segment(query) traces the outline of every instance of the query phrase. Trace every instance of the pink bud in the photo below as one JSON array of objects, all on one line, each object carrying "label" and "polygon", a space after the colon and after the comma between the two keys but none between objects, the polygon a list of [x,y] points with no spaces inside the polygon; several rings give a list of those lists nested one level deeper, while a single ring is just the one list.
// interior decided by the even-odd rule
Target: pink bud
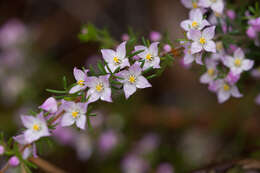
[{"label": "pink bud", "polygon": [[159,41],[161,38],[161,34],[159,32],[155,31],[151,31],[150,34],[150,40],[153,41]]},{"label": "pink bud", "polygon": [[252,26],[250,26],[247,30],[246,32],[249,38],[256,38],[257,35],[255,30],[254,30]]},{"label": "pink bud", "polygon": [[129,35],[125,33],[121,36],[121,39],[124,41],[128,41],[129,39]]},{"label": "pink bud", "polygon": [[163,48],[166,53],[167,51],[167,53],[171,51],[172,48],[171,47],[169,44],[165,44]]},{"label": "pink bud", "polygon": [[226,14],[227,14],[228,17],[232,20],[234,20],[236,16],[235,12],[232,10],[227,10]]},{"label": "pink bud", "polygon": [[9,160],[9,164],[14,167],[18,166],[20,163],[19,159],[15,156],[12,156]]},{"label": "pink bud", "polygon": [[5,151],[4,147],[1,145],[0,146],[0,155],[3,155]]}]

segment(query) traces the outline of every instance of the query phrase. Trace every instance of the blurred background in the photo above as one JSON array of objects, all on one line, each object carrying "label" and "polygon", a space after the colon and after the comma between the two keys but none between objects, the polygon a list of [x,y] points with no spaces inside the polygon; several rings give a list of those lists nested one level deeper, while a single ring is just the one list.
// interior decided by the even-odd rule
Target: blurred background
[{"label": "blurred background", "polygon": [[[164,72],[161,77],[152,80],[153,87],[145,90],[139,91],[126,102],[122,94],[114,104],[99,103],[95,108],[97,115],[91,119],[93,130],[81,132],[71,128],[57,128],[52,144],[37,153],[42,157],[66,172],[127,173],[178,173],[187,172],[215,162],[244,158],[260,158],[260,127],[259,106],[255,105],[254,98],[258,92],[251,88],[257,81],[250,81],[249,85],[244,87],[242,92],[245,96],[241,99],[232,99],[224,104],[218,104],[216,96],[208,91],[207,87],[199,83],[200,72],[194,67],[187,69],[180,65],[179,60],[176,60],[175,64]],[[179,23],[188,17],[188,10],[184,8],[178,0],[47,0],[43,1],[29,0],[0,0],[0,131],[4,131],[8,137],[18,134],[17,130],[21,128],[19,116],[37,108],[51,94],[45,91],[46,88],[61,89],[62,85],[62,76],[67,75],[70,84],[74,82],[72,70],[75,66],[80,67],[95,63],[101,56],[98,43],[81,43],[77,37],[82,25],[90,22],[101,28],[107,28],[113,37],[120,41],[123,34],[127,32],[129,26],[139,33],[148,37],[151,31],[163,32],[168,31],[172,40],[183,37]],[[39,169],[32,172],[45,172]],[[4,162],[0,160],[0,166]],[[19,170],[10,170],[14,172]]]}]

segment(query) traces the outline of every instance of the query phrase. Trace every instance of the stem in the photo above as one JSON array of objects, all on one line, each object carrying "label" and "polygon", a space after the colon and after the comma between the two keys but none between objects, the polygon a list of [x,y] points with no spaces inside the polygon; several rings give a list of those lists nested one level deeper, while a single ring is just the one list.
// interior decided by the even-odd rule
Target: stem
[{"label": "stem", "polygon": [[30,157],[28,160],[35,164],[46,172],[53,173],[66,173],[65,171],[48,162],[47,161],[40,158]]}]

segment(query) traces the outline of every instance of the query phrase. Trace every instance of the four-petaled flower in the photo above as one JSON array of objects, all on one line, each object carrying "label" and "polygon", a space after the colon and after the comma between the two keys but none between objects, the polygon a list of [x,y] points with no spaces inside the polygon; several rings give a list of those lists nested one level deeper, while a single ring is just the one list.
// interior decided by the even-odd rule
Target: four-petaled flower
[{"label": "four-petaled flower", "polygon": [[88,101],[89,103],[97,101],[99,98],[104,101],[111,102],[112,102],[111,95],[111,90],[109,82],[110,75],[108,74],[109,75],[105,75],[97,77],[92,76],[87,78],[87,85],[89,88],[88,93],[87,91],[87,95]]},{"label": "four-petaled flower", "polygon": [[[189,31],[192,29],[195,30],[200,30],[204,28],[205,26],[209,26],[210,25],[208,21],[205,19],[203,19],[203,15],[200,9],[193,9],[195,10],[191,10],[189,14],[189,19],[187,20],[182,21],[180,25],[181,25],[181,26],[185,31]],[[190,36],[189,32],[187,34],[188,37],[190,37],[189,34]]]},{"label": "four-petaled flower", "polygon": [[206,51],[215,53],[216,51],[216,45],[214,41],[212,41],[213,38],[215,34],[215,26],[211,26],[203,30],[202,32],[198,30],[191,30],[190,33],[190,37],[193,42],[192,41],[191,48],[191,54],[197,53],[202,51],[204,49]]},{"label": "four-petaled flower", "polygon": [[70,126],[75,123],[76,123],[76,126],[81,129],[85,129],[86,120],[86,116],[87,108],[88,104],[86,103],[82,103],[68,102],[63,103],[65,104],[64,108],[65,112],[61,120],[61,126],[65,127],[66,126]]},{"label": "four-petaled flower", "polygon": [[233,57],[231,56],[226,56],[224,60],[224,64],[228,67],[230,68],[231,72],[233,72],[235,74],[239,74],[243,72],[243,71],[247,71],[251,69],[253,67],[254,63],[254,61],[253,60],[245,59],[245,56],[243,50],[240,48],[239,48],[234,52]]},{"label": "four-petaled flower", "polygon": [[77,84],[75,86],[70,89],[69,93],[72,94],[77,92],[81,90],[83,90],[87,88],[86,82],[87,74],[88,70],[87,69],[84,73],[83,71],[78,69],[75,67],[73,72],[74,74],[75,80],[76,78]]},{"label": "four-petaled flower", "polygon": [[199,6],[207,8],[211,8],[217,15],[222,14],[224,9],[224,4],[223,0],[200,0],[198,4]]},{"label": "four-petaled flower", "polygon": [[150,48],[141,45],[137,46],[135,46],[135,51],[139,51],[142,50],[144,51],[138,54],[138,55],[141,59],[145,61],[143,68],[145,70],[151,67],[156,68],[154,69],[159,68],[160,68],[160,59],[158,55],[158,46],[159,42],[155,42],[153,43],[148,47]]},{"label": "four-petaled flower", "polygon": [[206,73],[203,74],[200,78],[200,82],[206,84],[213,82],[217,76],[217,71],[216,67],[218,63],[215,61],[211,59],[206,59],[205,63],[206,65],[207,70]]},{"label": "four-petaled flower", "polygon": [[185,45],[184,54],[183,61],[184,65],[188,65],[190,64],[195,60],[196,63],[201,65],[203,64],[202,59],[202,54],[200,53],[193,54],[191,53],[191,49],[190,45],[186,44],[188,45]]},{"label": "four-petaled flower", "polygon": [[122,42],[117,48],[116,51],[115,51],[111,49],[102,49],[101,52],[104,59],[106,61],[108,66],[112,73],[113,72],[118,68],[120,67],[120,69],[121,69],[125,67],[130,66],[128,58],[126,56],[126,42]]},{"label": "four-petaled flower", "polygon": [[148,81],[143,75],[142,77],[142,70],[139,63],[137,61],[136,63],[131,66],[130,66],[128,70],[124,70],[116,74],[120,77],[119,81],[123,83],[123,87],[126,99],[128,99],[136,90],[138,88],[142,89],[143,88],[151,87],[151,85]]},{"label": "four-petaled flower", "polygon": [[50,135],[46,122],[44,118],[43,112],[40,113],[36,116],[38,117],[23,115],[22,114],[21,118],[23,125],[28,129],[24,131],[24,137],[26,142],[28,143],[32,143],[32,142],[37,140],[42,137]]},{"label": "four-petaled flower", "polygon": [[243,96],[239,91],[236,85],[232,84],[231,84],[225,79],[219,79],[215,81],[214,80],[213,85],[215,85],[216,90],[218,98],[218,102],[221,103],[225,102],[226,101],[232,96],[236,98],[239,98]]}]

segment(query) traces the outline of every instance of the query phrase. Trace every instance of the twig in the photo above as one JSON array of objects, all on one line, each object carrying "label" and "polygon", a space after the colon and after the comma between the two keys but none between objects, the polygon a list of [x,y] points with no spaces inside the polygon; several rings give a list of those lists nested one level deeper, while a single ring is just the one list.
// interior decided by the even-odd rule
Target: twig
[{"label": "twig", "polygon": [[27,159],[39,167],[47,172],[52,173],[66,173],[65,171],[48,162],[47,161],[42,159],[38,157],[37,158],[33,157],[29,157],[31,158]]}]

